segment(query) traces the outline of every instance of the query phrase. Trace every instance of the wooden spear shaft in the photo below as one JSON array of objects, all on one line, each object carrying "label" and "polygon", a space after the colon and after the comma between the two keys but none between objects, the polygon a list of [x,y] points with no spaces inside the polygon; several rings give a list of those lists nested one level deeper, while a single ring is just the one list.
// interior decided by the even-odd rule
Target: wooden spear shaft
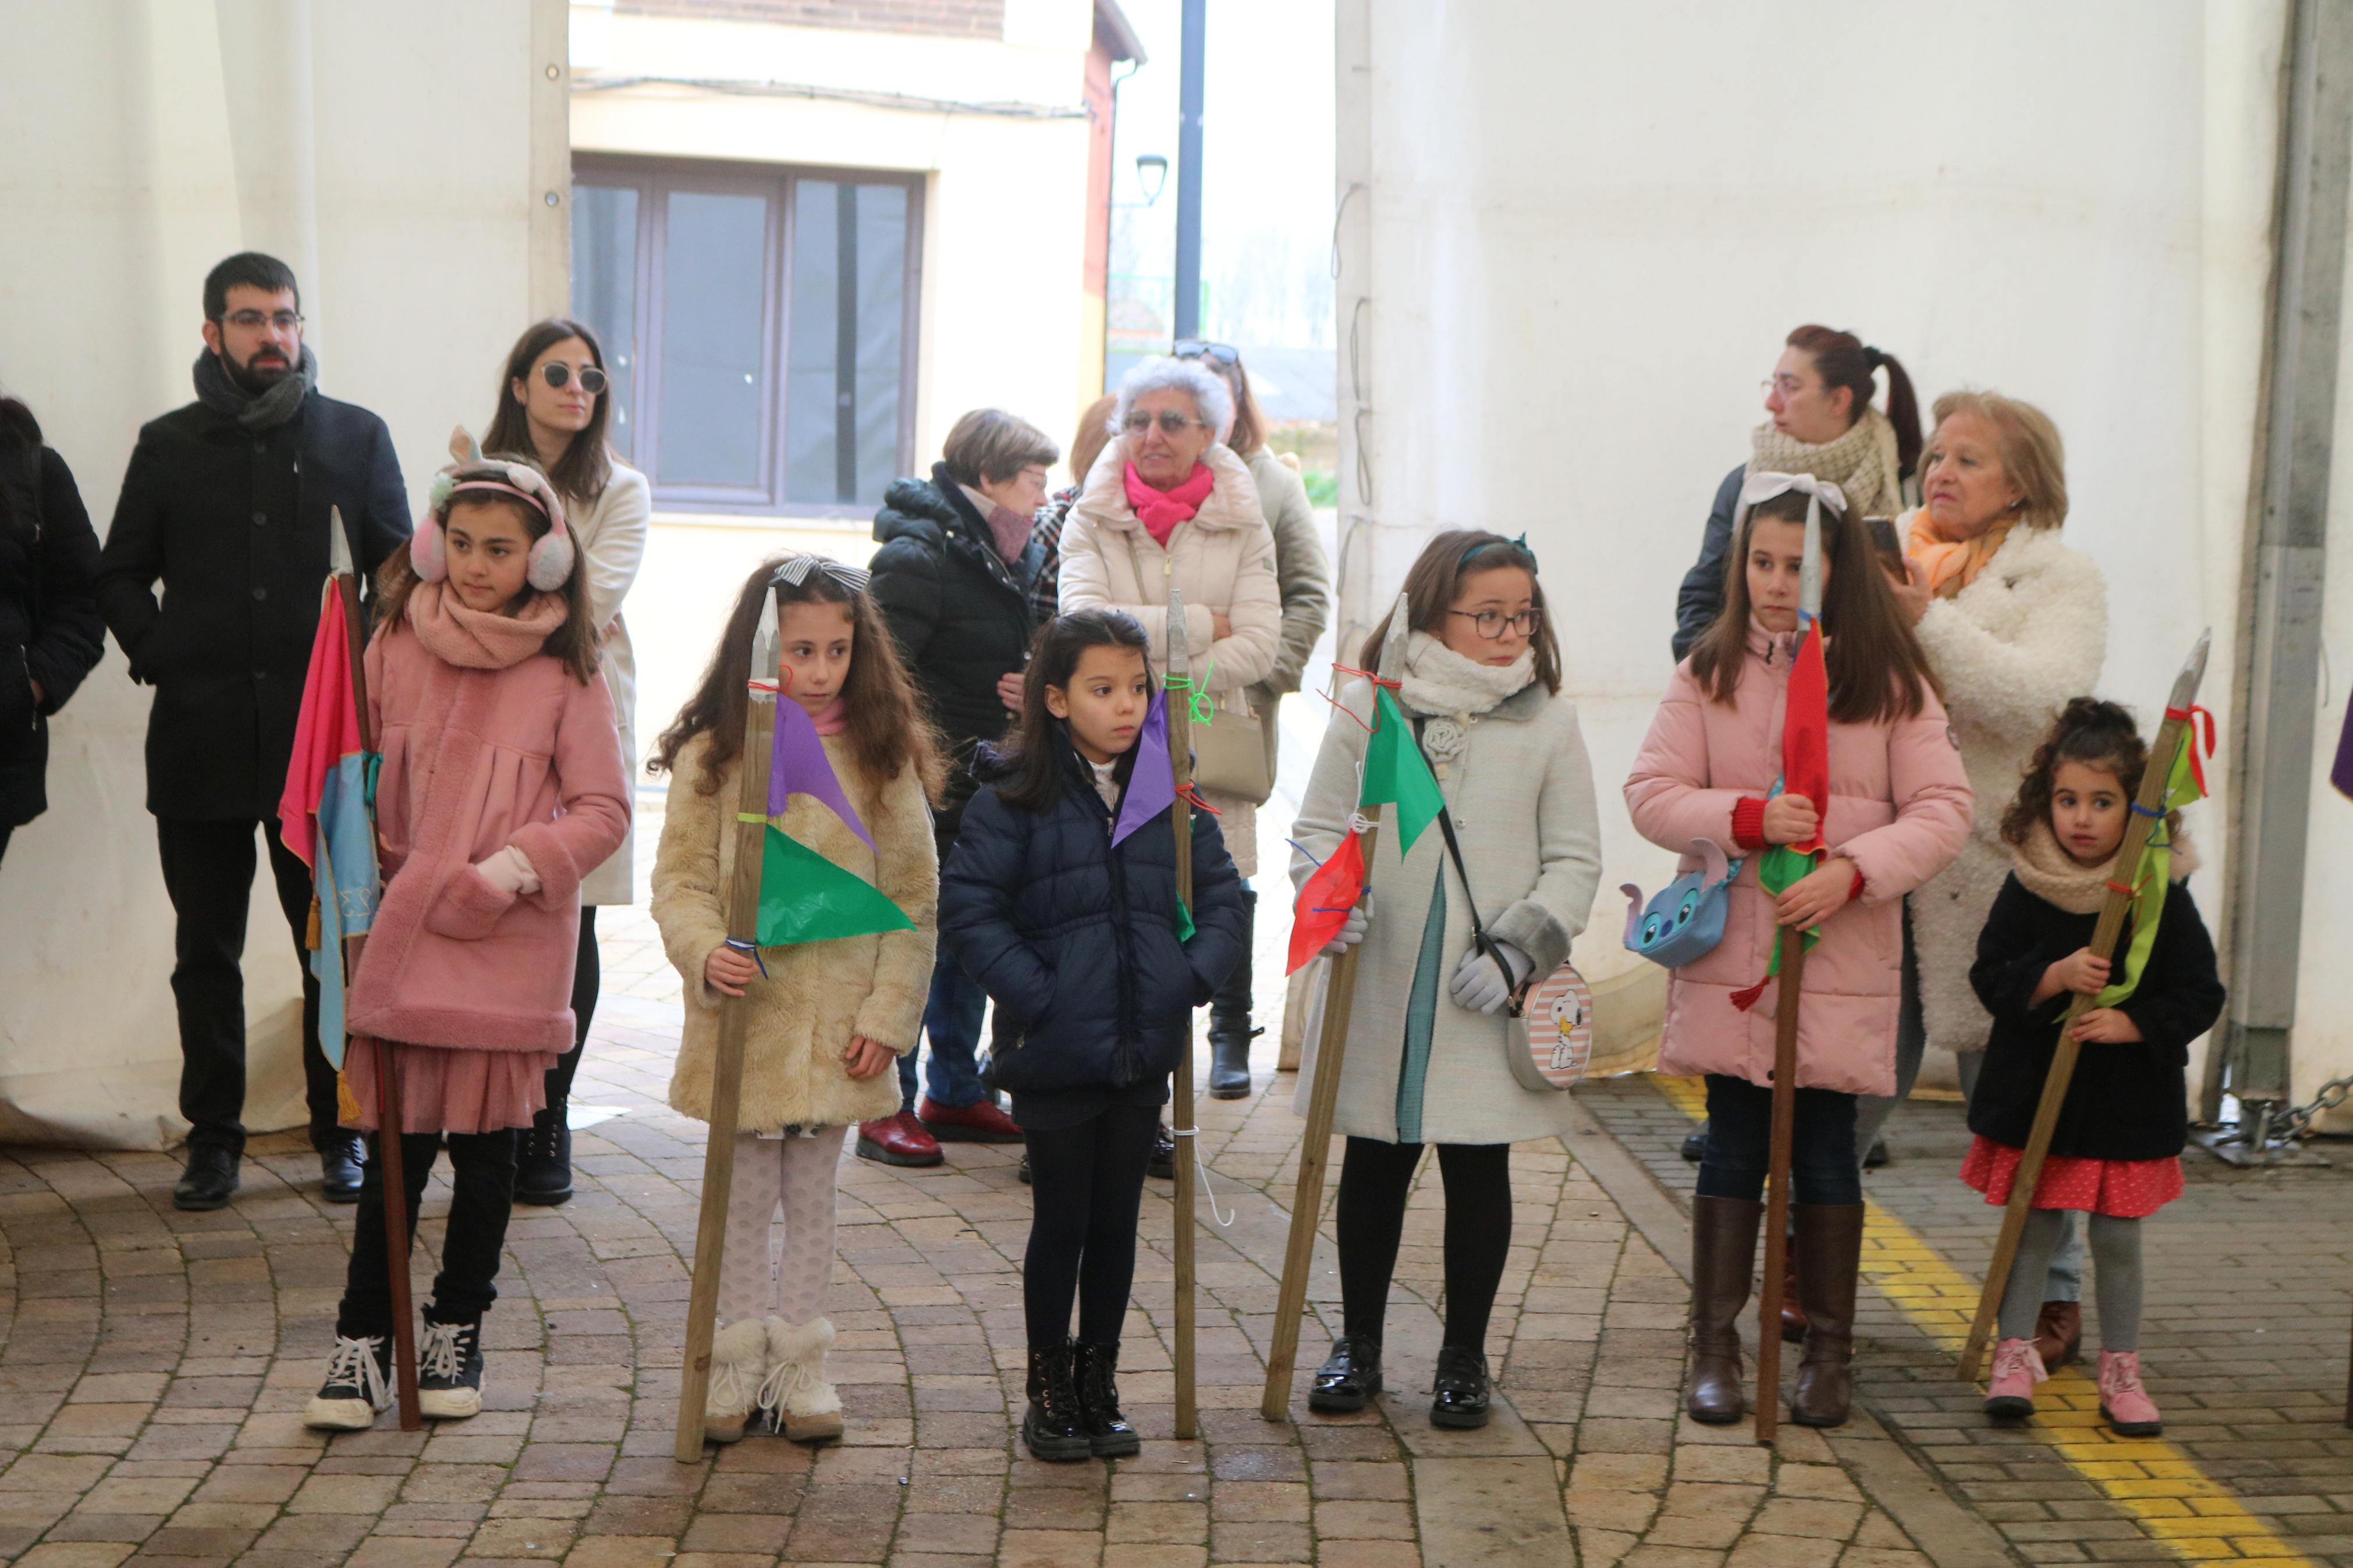
[{"label": "wooden spear shaft", "polygon": [[[377,1100],[379,1177],[387,1256],[387,1280],[393,1321],[395,1384],[398,1425],[403,1431],[420,1430],[423,1421],[418,1394],[410,1266],[411,1240],[405,1177],[403,1103],[392,1040],[376,1039],[374,1050]],[[362,615],[359,584],[339,507],[330,507],[332,575],[345,615],[353,700],[363,754],[374,752],[375,746],[364,662],[367,635]],[[344,941],[347,998],[364,936]],[[375,834],[373,802],[367,805],[372,837]],[[375,843],[380,863],[381,837]]]},{"label": "wooden spear shaft", "polygon": [[[1174,1338],[1175,1436],[1187,1442],[1198,1436],[1197,1365],[1196,1150],[1198,1139],[1195,1119],[1191,1021],[1188,1017],[1183,1053],[1174,1071],[1173,1097],[1176,1147],[1174,1200],[1174,1267],[1176,1280]],[[1177,691],[1164,691],[1169,757],[1176,795],[1171,811],[1177,896],[1189,913],[1193,904],[1191,806],[1187,793],[1191,784],[1189,685]],[[1170,673],[1190,683],[1189,649],[1181,591],[1171,586],[1168,627]]]},{"label": "wooden spear shaft", "polygon": [[1768,1162],[1764,1283],[1758,1293],[1757,1388],[1754,1428],[1758,1443],[1774,1443],[1778,1434],[1781,1348],[1779,1309],[1786,1269],[1796,1082],[1798,1074],[1798,1024],[1807,950],[1801,928],[1783,927],[1778,937],[1779,965]]},{"label": "wooden spear shaft", "polygon": [[[2078,1016],[2094,1006],[2094,999],[2076,993],[2062,1019],[2058,1040],[2025,1148],[2014,1172],[2001,1226],[1969,1335],[1959,1360],[1958,1375],[1974,1383],[1999,1321],[1999,1314],[2039,1182],[2081,1048],[2071,1029]],[[2114,865],[2128,885],[2112,882],[2094,928],[2090,951],[2100,959],[2110,959],[2135,898],[2127,880],[2136,874],[2148,838],[2161,815],[2173,765],[2207,660],[2211,633],[2203,634],[2178,675]]]},{"label": "wooden spear shaft", "polygon": [[[751,1008],[750,995],[723,997],[712,1080],[705,1159],[694,1250],[673,1458],[685,1465],[700,1462],[738,1124],[742,1070]],[[773,609],[765,612],[753,653],[739,772],[735,853],[727,909],[727,927],[732,940],[756,943],[776,710],[777,670],[776,620]]]}]

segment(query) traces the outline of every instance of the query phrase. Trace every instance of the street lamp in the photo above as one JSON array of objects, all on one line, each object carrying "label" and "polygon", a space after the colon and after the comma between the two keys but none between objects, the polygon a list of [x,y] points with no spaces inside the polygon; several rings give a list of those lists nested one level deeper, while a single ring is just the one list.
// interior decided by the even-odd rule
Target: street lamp
[{"label": "street lamp", "polygon": [[1145,196],[1145,204],[1147,207],[1155,202],[1166,184],[1169,164],[1166,156],[1155,153],[1139,154],[1135,161],[1137,179]]}]

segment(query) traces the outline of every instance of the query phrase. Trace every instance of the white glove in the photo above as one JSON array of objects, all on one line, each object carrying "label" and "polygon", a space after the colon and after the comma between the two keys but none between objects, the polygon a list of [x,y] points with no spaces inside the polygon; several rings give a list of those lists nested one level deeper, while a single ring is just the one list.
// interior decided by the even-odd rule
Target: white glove
[{"label": "white glove", "polygon": [[1323,955],[1337,957],[1346,950],[1363,941],[1369,923],[1370,896],[1367,892],[1357,904],[1349,910],[1344,926],[1321,951]]},{"label": "white glove", "polygon": [[1456,1005],[1467,1010],[1493,1016],[1505,1005],[1511,994],[1533,969],[1533,960],[1509,943],[1498,942],[1493,944],[1511,972],[1505,973],[1493,957],[1475,947],[1465,955],[1451,981],[1450,993]]},{"label": "white glove", "polygon": [[511,897],[537,892],[543,884],[530,860],[511,844],[476,865],[475,869],[494,888]]}]

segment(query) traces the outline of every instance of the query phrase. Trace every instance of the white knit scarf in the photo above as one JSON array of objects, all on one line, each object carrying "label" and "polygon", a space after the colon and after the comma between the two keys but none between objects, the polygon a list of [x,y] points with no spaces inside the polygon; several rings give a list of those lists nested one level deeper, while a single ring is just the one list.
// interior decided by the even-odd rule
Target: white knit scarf
[{"label": "white knit scarf", "polygon": [[1894,428],[1877,407],[1867,407],[1860,419],[1836,440],[1817,445],[1799,442],[1778,430],[1768,420],[1752,434],[1752,457],[1747,472],[1804,473],[1839,486],[1848,502],[1848,517],[1895,516],[1904,510]]},{"label": "white knit scarf", "polygon": [[1509,666],[1488,666],[1457,653],[1426,632],[1409,632],[1399,694],[1408,707],[1423,714],[1463,716],[1485,713],[1528,685],[1535,677],[1533,647],[1527,648]]},{"label": "white knit scarf", "polygon": [[[2061,846],[2047,821],[2034,822],[2026,845],[2012,847],[2012,868],[2023,888],[2063,911],[2079,915],[2097,913],[2105,904],[2116,867],[2113,857],[2095,867],[2085,867]],[[2185,881],[2200,862],[2189,837],[2177,826],[2172,832],[2169,879],[2176,882]]]}]

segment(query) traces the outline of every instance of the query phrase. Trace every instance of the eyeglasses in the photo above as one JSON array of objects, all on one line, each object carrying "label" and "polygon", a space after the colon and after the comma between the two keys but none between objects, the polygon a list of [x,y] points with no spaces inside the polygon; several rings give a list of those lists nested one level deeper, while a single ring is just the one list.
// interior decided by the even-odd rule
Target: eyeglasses
[{"label": "eyeglasses", "polygon": [[[1173,437],[1194,426],[1207,427],[1208,422],[1187,416],[1173,409],[1164,409],[1158,414],[1157,422],[1163,432]],[[1148,430],[1155,421],[1153,414],[1142,411],[1129,413],[1123,424],[1123,428],[1132,434],[1140,434]]]},{"label": "eyeglasses", "polygon": [[1806,384],[1795,374],[1782,373],[1759,383],[1761,391],[1768,395],[1777,391],[1786,398],[1794,396],[1806,389]]},{"label": "eyeglasses", "polygon": [[289,310],[268,313],[256,310],[241,310],[228,314],[219,320],[246,331],[255,331],[269,327],[282,331],[291,331],[301,328],[305,319],[299,313]]},{"label": "eyeglasses", "polygon": [[1222,368],[1229,368],[1237,363],[1239,356],[1236,349],[1225,343],[1196,339],[1176,340],[1172,348],[1172,356],[1180,359],[1208,359]]},{"label": "eyeglasses", "polygon": [[[580,366],[577,374],[581,390],[592,396],[600,395],[607,389],[608,379],[604,370],[593,364]],[[563,362],[551,362],[540,367],[542,379],[552,389],[562,389],[567,385],[573,375],[573,368]]]},{"label": "eyeglasses", "polygon": [[1476,631],[1482,637],[1491,640],[1501,638],[1506,626],[1522,637],[1532,637],[1542,625],[1542,610],[1532,607],[1512,615],[1495,611],[1470,612],[1449,610],[1448,615],[1473,619]]}]

